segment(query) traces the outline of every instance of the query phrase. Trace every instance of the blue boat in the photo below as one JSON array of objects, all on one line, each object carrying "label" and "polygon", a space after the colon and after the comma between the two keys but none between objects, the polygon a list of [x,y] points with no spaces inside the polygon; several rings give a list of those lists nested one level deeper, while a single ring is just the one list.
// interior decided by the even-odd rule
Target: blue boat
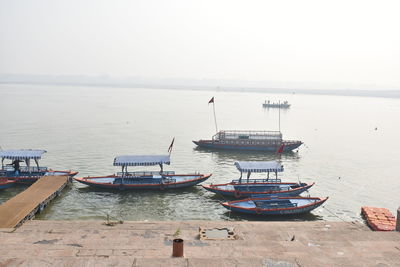
[{"label": "blue boat", "polygon": [[0,190],[2,189],[6,189],[14,185],[17,182],[14,180],[10,180],[6,178],[0,178]]},{"label": "blue boat", "polygon": [[307,213],[320,206],[328,199],[328,197],[324,198],[308,197],[269,197],[267,198],[252,198],[232,201],[221,203],[221,205],[230,210],[235,212],[258,215],[289,215]]},{"label": "blue boat", "polygon": [[287,140],[282,140],[282,133],[279,131],[248,131],[226,130],[221,130],[214,135],[211,140],[203,140],[193,141],[193,143],[200,147],[205,148],[213,149],[236,150],[262,151],[269,152],[288,152],[298,148],[302,143],[301,141]]},{"label": "blue boat", "polygon": [[[170,164],[170,155],[128,155],[126,156],[119,156],[114,159],[114,166],[122,166],[122,171],[113,175],[98,177],[91,177],[73,178],[79,182],[91,186],[103,188],[125,190],[162,190],[183,188],[193,186],[206,180],[212,175],[210,174],[201,174],[197,173],[191,174],[176,174],[172,171],[163,171],[163,164]],[[128,172],[128,166],[155,166],[159,165],[161,169],[160,171],[142,171]]]},{"label": "blue boat", "polygon": [[[6,150],[0,151],[0,156],[2,160],[2,167],[0,171],[0,178],[6,178],[9,180],[13,180],[17,183],[33,183],[43,176],[52,175],[50,176],[65,175],[72,177],[79,172],[67,171],[58,171],[39,166],[39,161],[41,157],[47,151],[43,150],[20,149],[18,150]],[[11,160],[11,163],[4,165],[4,162],[6,159]],[[31,160],[35,160],[36,166],[31,166]],[[25,163],[25,166],[21,166],[21,163]]]},{"label": "blue boat", "polygon": [[[283,165],[275,161],[242,161],[234,163],[237,168],[240,172],[240,178],[237,180],[233,180],[229,183],[221,184],[202,185],[206,190],[225,196],[239,198],[249,197],[257,195],[263,195],[268,196],[272,195],[276,196],[297,196],[314,185],[314,183],[288,182],[283,182],[278,178],[277,173],[283,171]],[[261,173],[266,173],[268,177],[261,179],[249,179],[252,172]],[[270,178],[270,174],[271,172],[275,173],[275,178]],[[247,173],[247,179],[242,179],[243,173]]]}]

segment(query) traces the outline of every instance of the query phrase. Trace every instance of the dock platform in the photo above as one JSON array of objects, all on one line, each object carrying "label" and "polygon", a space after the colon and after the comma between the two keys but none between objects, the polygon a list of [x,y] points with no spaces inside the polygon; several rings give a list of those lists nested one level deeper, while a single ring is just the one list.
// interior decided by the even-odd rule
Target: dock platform
[{"label": "dock platform", "polygon": [[69,176],[44,176],[24,191],[9,200],[0,206],[0,228],[14,228],[18,227],[26,221],[33,218],[37,212],[43,210],[46,205],[54,198],[59,195],[62,189],[67,185],[70,180]]}]

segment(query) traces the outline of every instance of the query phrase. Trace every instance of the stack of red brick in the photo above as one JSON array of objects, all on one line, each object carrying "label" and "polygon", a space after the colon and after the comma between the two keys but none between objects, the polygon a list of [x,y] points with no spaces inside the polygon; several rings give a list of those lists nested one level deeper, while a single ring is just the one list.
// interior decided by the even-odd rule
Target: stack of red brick
[{"label": "stack of red brick", "polygon": [[396,227],[396,219],[393,215],[388,209],[384,208],[368,207],[366,206],[361,208],[363,214],[366,220],[368,225],[375,231],[394,231]]}]

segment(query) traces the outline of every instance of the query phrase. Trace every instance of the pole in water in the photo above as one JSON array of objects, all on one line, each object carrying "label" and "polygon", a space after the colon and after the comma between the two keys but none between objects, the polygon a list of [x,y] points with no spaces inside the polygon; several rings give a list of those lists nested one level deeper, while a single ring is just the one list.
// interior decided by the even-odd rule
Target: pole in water
[{"label": "pole in water", "polygon": [[280,100],[278,101],[278,105],[279,119],[279,132],[281,132],[280,121]]},{"label": "pole in water", "polygon": [[216,133],[218,133],[218,130],[216,116],[215,109],[215,105],[213,102],[213,106],[214,118],[215,123]]},{"label": "pole in water", "polygon": [[215,104],[214,97],[213,97],[209,100],[208,104],[212,103],[213,105],[214,123],[215,122],[216,133],[218,133],[218,130],[216,117],[215,108]]}]

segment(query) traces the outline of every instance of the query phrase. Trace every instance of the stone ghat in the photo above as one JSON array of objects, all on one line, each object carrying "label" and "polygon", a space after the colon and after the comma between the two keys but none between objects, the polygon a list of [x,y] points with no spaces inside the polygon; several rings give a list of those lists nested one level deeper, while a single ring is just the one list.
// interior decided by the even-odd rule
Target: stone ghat
[{"label": "stone ghat", "polygon": [[[361,223],[316,221],[312,222],[242,222],[220,221],[192,221],[130,222],[118,223],[108,226],[100,221],[47,221],[33,220],[26,223],[16,230],[6,229],[0,230],[0,266],[108,266],[112,265],[123,266],[298,266],[397,266],[400,261],[400,232],[374,232]],[[199,228],[206,229],[222,228],[234,233],[234,238],[208,240],[200,237]],[[184,258],[172,258],[172,241],[177,235],[184,240]]]}]

